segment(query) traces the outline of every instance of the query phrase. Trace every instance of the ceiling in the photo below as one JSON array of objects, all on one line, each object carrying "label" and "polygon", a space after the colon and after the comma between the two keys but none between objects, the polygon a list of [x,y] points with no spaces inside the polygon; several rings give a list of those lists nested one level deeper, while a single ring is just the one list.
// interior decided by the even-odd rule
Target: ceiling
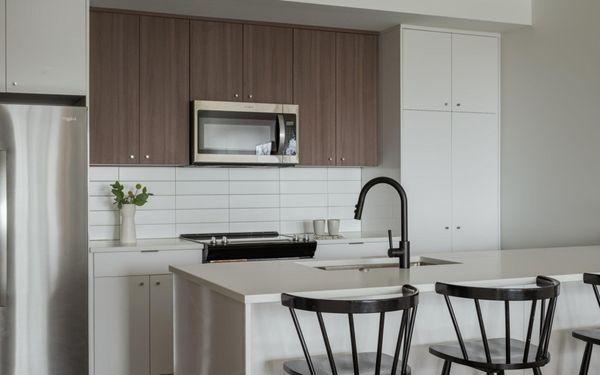
[{"label": "ceiling", "polygon": [[401,23],[428,26],[459,28],[488,31],[502,31],[515,28],[515,24],[505,24],[494,22],[485,22],[433,16],[425,16],[395,12],[311,4],[291,1],[271,0],[90,0],[91,6],[96,7],[124,9],[153,12],[216,18],[272,22],[303,25],[381,31]]}]

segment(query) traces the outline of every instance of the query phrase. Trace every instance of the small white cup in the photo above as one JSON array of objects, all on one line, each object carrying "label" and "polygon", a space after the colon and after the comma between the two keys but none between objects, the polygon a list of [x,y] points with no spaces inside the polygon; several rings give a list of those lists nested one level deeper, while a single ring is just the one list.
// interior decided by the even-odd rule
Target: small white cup
[{"label": "small white cup", "polygon": [[325,235],[325,220],[321,219],[317,220],[313,220],[314,234],[317,235]]},{"label": "small white cup", "polygon": [[340,220],[338,219],[328,219],[327,222],[328,232],[330,236],[338,236],[339,234],[340,224]]}]

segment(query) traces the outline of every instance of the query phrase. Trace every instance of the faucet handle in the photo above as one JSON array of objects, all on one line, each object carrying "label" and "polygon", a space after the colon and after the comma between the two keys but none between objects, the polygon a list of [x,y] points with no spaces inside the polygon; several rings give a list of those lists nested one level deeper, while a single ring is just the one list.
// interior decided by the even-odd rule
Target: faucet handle
[{"label": "faucet handle", "polygon": [[391,229],[388,229],[388,233],[389,247],[390,249],[393,248],[393,244],[392,231]]}]

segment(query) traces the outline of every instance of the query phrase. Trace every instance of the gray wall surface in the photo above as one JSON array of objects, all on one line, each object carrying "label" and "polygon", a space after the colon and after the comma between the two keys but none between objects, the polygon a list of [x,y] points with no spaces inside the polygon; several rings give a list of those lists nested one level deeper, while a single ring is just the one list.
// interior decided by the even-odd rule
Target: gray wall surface
[{"label": "gray wall surface", "polygon": [[596,244],[600,243],[600,21],[600,0],[533,0],[534,27],[504,33],[502,41],[502,248]]}]

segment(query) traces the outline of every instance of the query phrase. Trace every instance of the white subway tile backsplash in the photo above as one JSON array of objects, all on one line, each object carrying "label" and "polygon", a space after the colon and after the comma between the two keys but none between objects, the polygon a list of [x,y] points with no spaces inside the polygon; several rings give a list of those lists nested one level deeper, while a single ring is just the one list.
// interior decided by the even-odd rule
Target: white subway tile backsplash
[{"label": "white subway tile backsplash", "polygon": [[327,194],[327,181],[280,181],[280,188],[281,194]]},{"label": "white subway tile backsplash", "polygon": [[119,239],[119,214],[111,196],[109,184],[119,179],[129,190],[136,182],[146,186],[153,195],[145,206],[139,207],[136,216],[136,226],[138,238],[153,238],[174,237],[184,233],[200,233],[240,231],[278,231],[282,233],[301,233],[312,230],[312,219],[341,218],[341,231],[360,231],[360,221],[353,220],[353,211],[361,186],[361,168],[281,168],[261,167],[239,168],[195,167],[141,167],[91,167],[89,174],[89,224],[90,240]]},{"label": "white subway tile backsplash", "polygon": [[229,190],[228,181],[176,181],[176,195],[211,195],[228,194]]},{"label": "white subway tile backsplash", "polygon": [[280,178],[282,181],[293,180],[327,180],[327,168],[307,168],[297,167],[295,168],[284,168],[280,169]]},{"label": "white subway tile backsplash", "polygon": [[256,181],[275,180],[279,180],[279,168],[231,168],[230,171],[230,180],[233,181],[241,180],[248,181]]},{"label": "white subway tile backsplash", "polygon": [[327,194],[290,194],[286,195],[281,195],[280,198],[281,203],[280,204],[281,207],[326,207],[328,199],[327,198]]},{"label": "white subway tile backsplash", "polygon": [[279,193],[279,188],[278,181],[231,181],[229,184],[229,190],[230,194],[236,194],[240,195],[243,194],[270,194],[270,195]]},{"label": "white subway tile backsplash", "polygon": [[327,172],[328,174],[327,179],[331,181],[334,180],[351,181],[361,181],[361,169],[355,168],[328,168]]},{"label": "white subway tile backsplash", "polygon": [[141,180],[146,181],[171,181],[175,180],[175,167],[119,167],[119,180],[126,181],[137,181]]},{"label": "white subway tile backsplash", "polygon": [[194,224],[176,224],[176,237],[182,234],[205,233],[229,232],[229,223],[196,223]]},{"label": "white subway tile backsplash", "polygon": [[197,167],[187,167],[185,168],[176,168],[176,175],[175,179],[178,181],[225,181],[229,179],[229,168]]},{"label": "white subway tile backsplash", "polygon": [[176,223],[222,223],[229,222],[229,211],[226,209],[199,209],[195,210],[176,210]]},{"label": "white subway tile backsplash", "polygon": [[279,207],[279,195],[229,195],[229,207],[233,209],[234,208],[268,208]]},{"label": "white subway tile backsplash", "polygon": [[89,181],[109,181],[113,182],[119,179],[119,167],[89,167]]},{"label": "white subway tile backsplash", "polygon": [[328,181],[327,184],[328,193],[353,193],[357,194],[360,193],[361,187],[361,181]]},{"label": "white subway tile backsplash", "polygon": [[242,232],[263,231],[280,231],[280,225],[279,221],[275,221],[271,222],[231,222],[229,232]]},{"label": "white subway tile backsplash", "polygon": [[357,203],[358,199],[358,194],[338,194],[332,193],[334,194],[328,194],[328,206],[353,206]]},{"label": "white subway tile backsplash", "polygon": [[279,221],[279,208],[251,208],[249,209],[230,209],[230,222],[252,222]]},{"label": "white subway tile backsplash", "polygon": [[221,208],[228,208],[229,204],[229,196],[225,195],[191,195],[185,196],[178,195],[176,198],[176,210],[185,209],[198,209]]},{"label": "white subway tile backsplash", "polygon": [[328,214],[327,207],[311,207],[307,208],[305,207],[303,208],[280,208],[280,217],[282,221],[310,220],[319,219],[326,219]]}]

